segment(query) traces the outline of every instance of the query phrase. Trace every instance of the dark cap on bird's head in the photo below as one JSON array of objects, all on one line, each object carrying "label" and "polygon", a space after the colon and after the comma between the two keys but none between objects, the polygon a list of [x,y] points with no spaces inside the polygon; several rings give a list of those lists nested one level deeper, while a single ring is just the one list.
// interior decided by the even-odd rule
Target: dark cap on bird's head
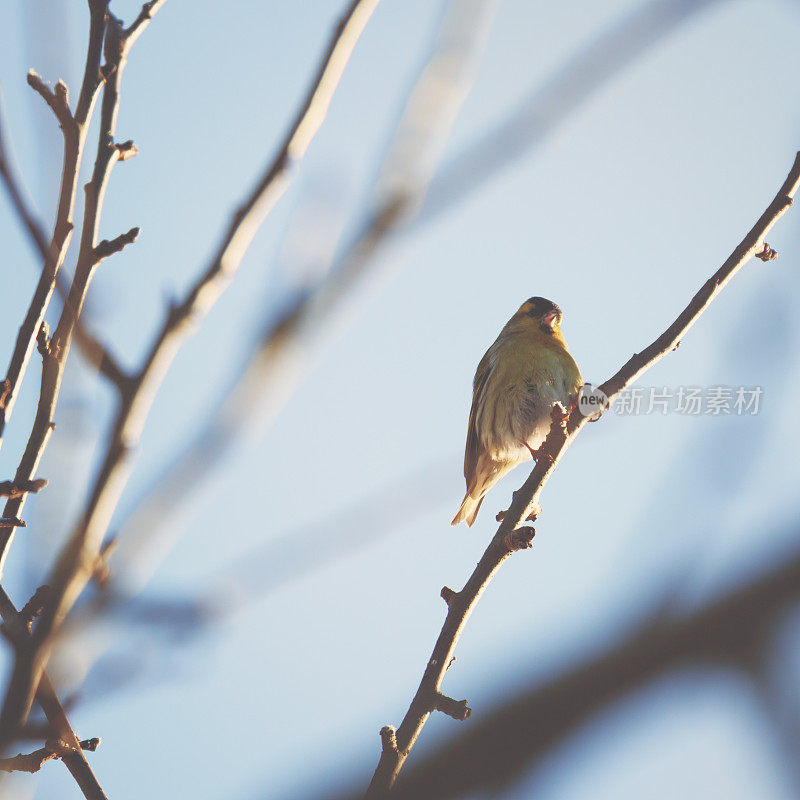
[{"label": "dark cap on bird's head", "polygon": [[525,301],[518,311],[518,315],[526,315],[540,322],[543,329],[547,330],[551,330],[556,326],[560,325],[562,318],[562,312],[558,305],[547,299],[538,297],[532,297]]}]

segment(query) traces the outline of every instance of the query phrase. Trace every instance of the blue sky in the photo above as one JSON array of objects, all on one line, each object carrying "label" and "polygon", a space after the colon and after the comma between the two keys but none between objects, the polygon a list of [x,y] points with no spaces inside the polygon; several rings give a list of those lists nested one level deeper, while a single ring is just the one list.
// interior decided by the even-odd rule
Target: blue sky
[{"label": "blue sky", "polygon": [[[463,493],[462,454],[474,367],[507,318],[531,294],[553,298],[564,309],[564,334],[585,377],[598,384],[662,331],[753,224],[785,177],[799,144],[800,7],[791,2],[719,2],[699,11],[593,95],[547,138],[435,219],[391,241],[339,327],[315,350],[309,370],[268,433],[244,441],[192,505],[187,526],[147,586],[153,596],[201,596],[216,568],[308,525],[324,539],[328,520],[396,484],[383,509],[358,522],[370,543],[252,601],[196,639],[178,641],[148,629],[106,626],[90,635],[106,666],[145,667],[140,682],[95,699],[88,693],[72,715],[81,735],[104,738],[91,761],[109,795],[295,798],[369,776],[377,760],[379,727],[402,719],[443,619],[441,585],[461,586],[493,532],[492,518],[525,476],[520,468],[493,490],[471,531],[447,525]],[[449,695],[469,698],[475,720],[498,699],[612,642],[677,584],[677,607],[688,610],[795,548],[786,521],[796,520],[797,391],[799,218],[791,211],[768,238],[781,257],[748,265],[675,351],[645,377],[644,386],[762,386],[763,406],[757,417],[609,416],[586,430],[545,491],[535,548],[507,562],[471,619],[445,683]],[[136,140],[140,155],[114,171],[103,217],[103,237],[142,225],[140,241],[102,266],[91,291],[91,318],[127,365],[138,363],[172,297],[181,293],[204,265],[238,199],[249,189],[286,130],[343,5],[339,0],[223,4],[169,0],[132,52],[125,76],[118,135]],[[133,479],[119,508],[122,520],[169,457],[205,418],[292,278],[286,242],[356,230],[394,125],[433,41],[447,3],[383,0],[357,47],[326,121],[288,192],[259,234],[235,283],[178,358],[151,414]],[[749,684],[734,672],[671,675],[593,721],[520,785],[519,798],[718,796],[775,799],[791,796],[791,785]],[[484,57],[444,150],[444,165],[513,111],[574,53],[638,6],[628,2],[547,4],[507,0],[499,4]],[[20,170],[43,219],[53,216],[60,143],[58,129],[23,80],[30,66],[50,81],[63,76],[77,95],[87,23],[83,3],[5,3],[1,11],[0,83]],[[16,599],[36,584],[82,500],[112,408],[112,393],[74,354],[57,419],[59,427],[40,471],[53,485],[27,507],[28,530],[16,540],[7,572]],[[3,196],[0,202],[4,306],[19,312],[0,315],[0,360],[7,358],[38,268]],[[30,424],[38,377],[33,367],[3,450],[2,470],[11,474]],[[67,772],[51,763],[36,780],[24,776],[13,787],[38,798],[72,796]],[[408,763],[461,730],[450,718],[433,717]],[[423,507],[404,491],[409,476],[424,470],[433,477]],[[67,649],[58,662],[66,680],[79,679],[82,659]],[[114,13],[131,20],[139,5],[114,1]],[[796,646],[781,655],[787,671],[798,662]]]}]

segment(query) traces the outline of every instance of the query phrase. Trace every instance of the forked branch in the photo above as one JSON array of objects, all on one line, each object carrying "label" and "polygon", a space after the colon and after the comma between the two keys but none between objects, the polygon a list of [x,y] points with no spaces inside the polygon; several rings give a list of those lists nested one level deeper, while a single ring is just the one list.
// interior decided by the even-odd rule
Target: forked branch
[{"label": "forked branch", "polygon": [[[0,115],[0,177],[5,185],[13,206],[33,245],[38,252],[49,275],[55,275],[55,286],[65,303],[69,291],[62,274],[56,267],[41,223],[25,200],[19,181],[12,170],[3,133],[3,121]],[[128,376],[112,353],[88,329],[80,318],[76,318],[75,337],[85,359],[112,383],[118,386],[127,384]],[[113,253],[119,245],[123,247],[130,243],[135,237],[134,229],[108,243],[107,251],[102,249],[104,242],[99,243],[96,253],[104,258]],[[119,161],[125,160],[135,153],[135,147],[131,141],[116,146],[121,152]],[[27,330],[17,344],[20,357],[30,345]],[[11,389],[11,380],[8,378],[8,394],[16,397],[16,390]],[[38,342],[42,335],[42,321],[38,333],[34,332]],[[23,373],[19,372],[16,377],[17,382],[22,381]],[[5,400],[0,397],[0,407],[6,406]],[[67,221],[68,230],[72,232],[72,223]],[[34,321],[39,318],[41,312],[37,311]],[[39,346],[39,354],[45,355]]]},{"label": "forked branch", "polygon": [[[64,133],[64,166],[54,234],[49,248],[19,192],[14,193],[12,175],[4,158],[3,177],[14,202],[44,260],[44,268],[20,332],[3,389],[0,430],[9,417],[33,347],[37,345],[43,361],[40,395],[36,415],[28,442],[13,480],[3,514],[6,525],[0,525],[0,576],[15,528],[24,524],[18,517],[30,488],[42,483],[33,478],[54,426],[53,418],[71,340],[78,330],[79,315],[93,271],[100,259],[133,238],[133,231],[109,245],[109,253],[95,251],[102,201],[112,165],[123,156],[113,143],[121,71],[130,46],[128,41],[118,37],[108,10],[108,0],[90,0],[90,34],[84,78],[74,115],[70,112],[67,88],[60,82],[52,92],[32,73],[28,81],[55,112]],[[86,797],[100,800],[106,797],[92,772],[46,672],[42,668],[28,692],[19,692],[20,684],[11,676],[0,718],[10,724],[0,724],[0,749],[15,737],[35,695],[60,743],[66,747],[57,751]],[[58,279],[58,273],[68,247],[73,226],[71,221],[82,154],[94,104],[100,88],[104,88],[99,142],[95,170],[87,188],[82,235],[75,276],[52,339],[42,321]],[[45,609],[39,601],[28,603],[21,618],[6,592],[0,588],[0,611],[12,636],[15,666],[28,659],[33,650],[28,623]],[[104,40],[119,45],[108,49],[106,69],[100,69]]]},{"label": "forked branch", "polygon": [[[9,741],[25,720],[51,650],[55,634],[96,567],[103,537],[131,469],[131,451],[139,439],[154,396],[175,355],[232,280],[255,233],[288,185],[290,167],[303,156],[321,125],[351,53],[379,0],[353,0],[336,30],[310,90],[276,157],[231,221],[217,252],[183,301],[170,308],[139,373],[120,391],[120,405],[102,465],[92,488],[88,505],[61,553],[48,583],[51,588],[50,598],[30,636],[15,652],[14,666],[0,716],[0,745]],[[42,384],[56,388],[48,396],[48,405],[37,414],[37,423],[49,424],[65,358],[96,262],[96,241],[100,209],[111,168],[124,155],[113,141],[121,73],[131,44],[164,0],[149,3],[131,27],[126,29],[110,14],[105,45],[106,60],[100,138],[92,181],[87,184],[85,211],[78,261],[70,294],[52,338],[53,361],[46,360]],[[9,539],[0,532],[1,552],[6,553]],[[41,453],[38,439],[34,436],[28,448]]]}]

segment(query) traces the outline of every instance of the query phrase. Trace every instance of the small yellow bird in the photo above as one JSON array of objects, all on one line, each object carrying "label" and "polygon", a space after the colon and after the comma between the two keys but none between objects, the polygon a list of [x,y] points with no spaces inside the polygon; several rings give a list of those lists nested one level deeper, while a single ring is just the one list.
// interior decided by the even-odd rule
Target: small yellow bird
[{"label": "small yellow bird", "polygon": [[580,372],[568,349],[560,329],[562,310],[551,301],[540,297],[532,297],[525,302],[507,323],[479,363],[473,383],[473,397],[468,426],[464,467],[467,492],[451,526],[465,521],[472,527],[484,497],[490,488],[518,464],[533,457],[550,429],[552,407],[558,402],[568,409],[577,400],[582,381]]}]

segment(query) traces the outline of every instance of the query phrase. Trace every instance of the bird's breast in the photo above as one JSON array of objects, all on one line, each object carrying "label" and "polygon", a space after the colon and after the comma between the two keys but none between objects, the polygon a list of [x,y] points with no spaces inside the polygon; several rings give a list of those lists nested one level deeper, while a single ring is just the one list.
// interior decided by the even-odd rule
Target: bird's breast
[{"label": "bird's breast", "polygon": [[[486,385],[481,410],[477,421],[479,434],[488,453],[494,459],[500,461],[520,461],[530,458],[528,446],[535,449],[540,446],[549,431],[552,407],[557,402],[567,406],[576,382],[575,376],[569,373],[577,371],[569,354],[564,353],[569,364],[564,364],[560,351],[527,342],[508,342],[508,353],[498,353]],[[579,386],[580,374],[576,379]]]}]

